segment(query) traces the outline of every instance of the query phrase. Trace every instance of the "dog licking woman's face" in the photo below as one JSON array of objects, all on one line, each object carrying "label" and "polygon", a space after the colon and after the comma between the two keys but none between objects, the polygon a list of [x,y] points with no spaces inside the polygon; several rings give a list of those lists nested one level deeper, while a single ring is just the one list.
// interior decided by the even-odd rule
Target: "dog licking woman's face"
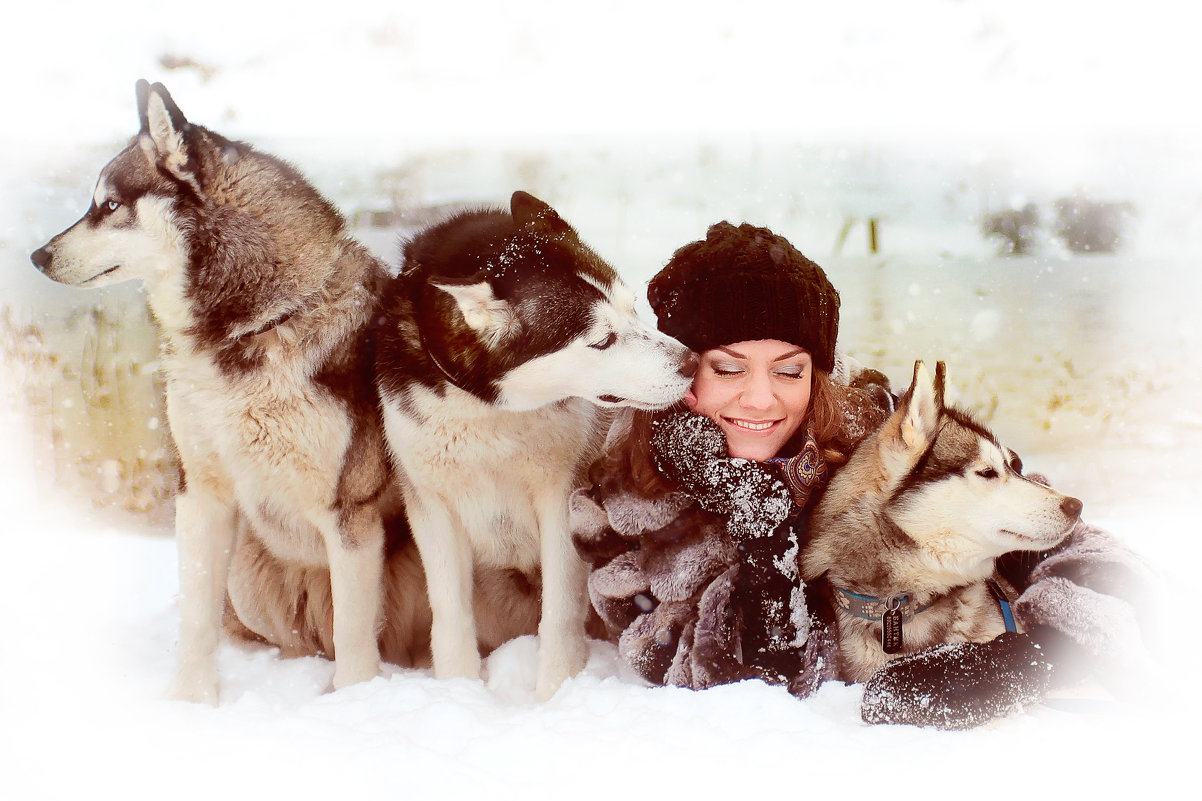
[{"label": "dog licking woman's face", "polygon": [[701,354],[699,367],[685,401],[693,411],[712,418],[725,433],[729,452],[732,457],[761,461],[774,457],[805,421],[811,395],[813,368],[811,356],[804,348],[778,340],[752,340],[714,348]]}]

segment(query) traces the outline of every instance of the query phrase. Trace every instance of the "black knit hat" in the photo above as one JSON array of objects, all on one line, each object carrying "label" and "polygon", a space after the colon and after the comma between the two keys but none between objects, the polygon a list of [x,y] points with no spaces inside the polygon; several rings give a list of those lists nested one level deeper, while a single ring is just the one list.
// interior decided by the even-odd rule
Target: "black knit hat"
[{"label": "black knit hat", "polygon": [[710,227],[705,240],[688,244],[677,250],[669,262],[648,284],[648,299],[660,329],[698,353],[735,342],[774,339],[805,347],[820,370],[832,371],[838,330],[840,297],[821,268],[794,248],[788,241],[765,228],[721,222]]}]

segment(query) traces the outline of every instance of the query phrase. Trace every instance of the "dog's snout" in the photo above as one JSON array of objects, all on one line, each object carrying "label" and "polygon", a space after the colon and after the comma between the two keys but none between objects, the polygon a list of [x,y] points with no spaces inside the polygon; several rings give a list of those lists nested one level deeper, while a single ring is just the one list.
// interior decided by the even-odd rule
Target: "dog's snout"
[{"label": "dog's snout", "polygon": [[51,255],[47,248],[43,247],[34,251],[31,255],[31,262],[40,270],[44,270],[49,266],[51,259]]},{"label": "dog's snout", "polygon": [[696,373],[699,366],[699,358],[697,354],[689,350],[681,363],[679,370],[680,374],[686,378],[693,378]]},{"label": "dog's snout", "polygon": [[1065,497],[1060,506],[1061,511],[1069,518],[1078,518],[1083,508],[1083,504],[1080,500],[1073,497]]}]

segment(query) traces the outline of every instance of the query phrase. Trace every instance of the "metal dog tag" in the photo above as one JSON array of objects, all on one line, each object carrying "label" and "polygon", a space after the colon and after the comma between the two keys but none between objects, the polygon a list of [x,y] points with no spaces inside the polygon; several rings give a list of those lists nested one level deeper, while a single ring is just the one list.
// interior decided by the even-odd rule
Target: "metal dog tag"
[{"label": "metal dog tag", "polygon": [[898,652],[902,649],[903,629],[903,615],[900,609],[902,600],[895,596],[887,601],[886,609],[882,616],[882,625],[881,638],[883,651],[887,654],[893,654]]}]

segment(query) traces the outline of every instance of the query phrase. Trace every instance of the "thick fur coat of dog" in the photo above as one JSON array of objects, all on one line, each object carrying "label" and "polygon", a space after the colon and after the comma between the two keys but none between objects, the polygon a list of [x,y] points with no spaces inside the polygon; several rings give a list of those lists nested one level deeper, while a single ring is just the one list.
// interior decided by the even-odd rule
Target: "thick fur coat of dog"
[{"label": "thick fur coat of dog", "polygon": [[[215,658],[237,529],[253,532],[238,548],[263,548],[283,565],[328,572],[332,606],[332,647],[336,654],[335,688],[377,676],[379,661],[377,640],[386,521],[399,511],[372,380],[370,328],[390,273],[347,234],[342,216],[290,165],[187,121],[162,84],[138,82],[139,133],[102,171],[86,215],[31,256],[36,266],[55,281],[91,288],[133,279],[144,281],[160,335],[169,422],[183,468],[175,515],[181,578],[181,650],[173,694],[180,698],[213,702],[219,696]],[[229,595],[243,622],[253,629],[263,616],[253,583],[232,582]]]},{"label": "thick fur coat of dog", "polygon": [[944,404],[944,365],[939,362],[934,379],[921,361],[916,364],[912,383],[895,412],[882,427],[864,440],[832,479],[810,522],[811,537],[800,554],[802,578],[808,582],[824,579],[835,607],[844,680],[865,681],[889,659],[947,642],[985,642],[1006,631],[1002,607],[989,588],[992,580],[1012,600],[1015,594],[996,571],[996,558],[1010,551],[1047,551],[1063,541],[1078,523],[1082,504],[1024,476],[1019,458],[967,415]]},{"label": "thick fur coat of dog", "polygon": [[567,498],[598,453],[614,407],[663,408],[681,399],[690,385],[697,359],[683,345],[651,328],[636,315],[633,295],[613,271],[550,206],[523,192],[515,192],[509,210],[468,211],[424,231],[405,246],[402,273],[388,293],[379,346],[377,373],[387,435],[411,527],[426,570],[433,619],[431,641],[436,676],[479,676],[478,631],[473,616],[473,577],[481,570],[517,570],[541,582],[540,658],[537,694],[545,699],[585,664],[586,570],[569,537]]}]

